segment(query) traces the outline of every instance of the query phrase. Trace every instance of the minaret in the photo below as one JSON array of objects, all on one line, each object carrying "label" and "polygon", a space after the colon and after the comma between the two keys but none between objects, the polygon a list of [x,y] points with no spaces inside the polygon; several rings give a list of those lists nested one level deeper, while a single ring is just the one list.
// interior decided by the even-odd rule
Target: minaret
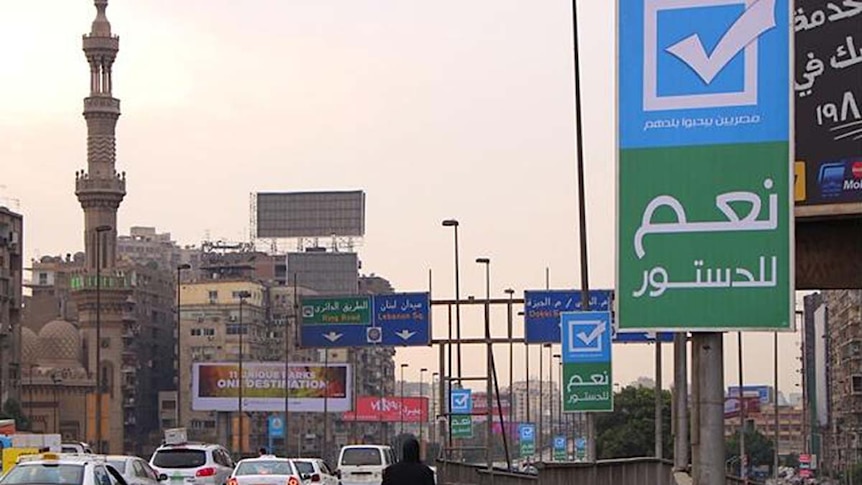
[{"label": "minaret", "polygon": [[[89,34],[83,35],[83,49],[90,67],[90,95],[84,99],[84,115],[87,125],[87,170],[76,172],[76,195],[83,209],[85,217],[85,247],[87,270],[96,270],[96,238],[101,236],[101,267],[111,270],[116,264],[117,210],[125,195],[125,174],[116,173],[115,125],[120,115],[120,101],[112,96],[112,67],[119,49],[119,38],[112,34],[110,24],[106,16],[107,0],[94,0],[97,13]],[[111,231],[97,233],[96,227],[111,226]]]}]

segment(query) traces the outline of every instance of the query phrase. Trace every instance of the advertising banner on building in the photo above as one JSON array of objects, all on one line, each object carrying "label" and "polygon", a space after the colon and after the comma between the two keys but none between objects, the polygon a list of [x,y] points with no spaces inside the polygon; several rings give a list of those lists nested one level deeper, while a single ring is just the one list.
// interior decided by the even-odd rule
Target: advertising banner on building
[{"label": "advertising banner on building", "polygon": [[[330,412],[345,412],[351,410],[352,392],[351,366],[344,364],[331,364],[327,367],[321,364],[290,363],[287,379],[284,364],[275,362],[245,362],[243,366],[242,410],[249,412],[275,412],[284,410],[285,389],[288,389],[288,405],[291,412],[323,412],[325,408]],[[193,393],[192,408],[196,411],[215,411],[230,412],[239,410],[239,365],[235,363],[197,363],[193,365],[192,389]]]},{"label": "advertising banner on building", "polygon": [[801,166],[797,178],[796,204],[802,206],[856,203],[841,213],[862,213],[862,4],[856,1],[796,0],[793,23],[795,36],[795,85],[796,159]]},{"label": "advertising banner on building", "polygon": [[422,397],[379,397],[361,396],[356,398],[356,412],[347,412],[342,415],[343,421],[378,422],[385,422],[394,423],[398,422],[415,423],[428,421],[428,398]]},{"label": "advertising banner on building", "polygon": [[616,317],[619,331],[688,331],[789,330],[793,329],[794,251],[792,124],[790,109],[792,100],[790,22],[791,1],[787,0],[618,0],[617,262]]}]

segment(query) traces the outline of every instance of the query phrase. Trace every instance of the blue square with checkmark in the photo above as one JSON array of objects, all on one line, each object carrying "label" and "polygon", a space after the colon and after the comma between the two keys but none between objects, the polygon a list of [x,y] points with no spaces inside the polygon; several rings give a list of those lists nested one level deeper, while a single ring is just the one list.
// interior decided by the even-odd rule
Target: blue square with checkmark
[{"label": "blue square with checkmark", "polygon": [[789,108],[792,92],[790,72],[790,0],[618,0],[618,98],[619,148],[624,149],[693,146],[738,143],[789,142],[791,123]]},{"label": "blue square with checkmark", "polygon": [[591,312],[561,312],[562,350],[563,363],[586,363],[611,362],[611,347],[612,333],[610,312]]},{"label": "blue square with checkmark", "polygon": [[[657,12],[657,36],[655,44],[656,52],[656,71],[661,74],[657,79],[657,97],[701,95],[724,93],[742,93],[745,89],[745,77],[744,62],[746,54],[744,49],[739,50],[721,67],[719,72],[707,82],[698,73],[696,69],[668,49],[696,33],[702,44],[705,53],[716,53],[718,46],[734,23],[745,11],[744,4],[731,4],[694,8],[661,10]],[[692,26],[700,26],[693,30]]]}]

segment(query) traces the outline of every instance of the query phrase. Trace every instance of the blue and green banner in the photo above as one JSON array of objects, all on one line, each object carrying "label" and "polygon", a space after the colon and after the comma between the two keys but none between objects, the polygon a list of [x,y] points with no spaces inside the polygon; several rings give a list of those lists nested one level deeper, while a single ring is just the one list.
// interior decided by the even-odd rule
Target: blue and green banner
[{"label": "blue and green banner", "polygon": [[793,329],[793,177],[791,147],[790,0],[618,0],[618,71],[617,308],[618,330],[663,331],[783,330]]}]

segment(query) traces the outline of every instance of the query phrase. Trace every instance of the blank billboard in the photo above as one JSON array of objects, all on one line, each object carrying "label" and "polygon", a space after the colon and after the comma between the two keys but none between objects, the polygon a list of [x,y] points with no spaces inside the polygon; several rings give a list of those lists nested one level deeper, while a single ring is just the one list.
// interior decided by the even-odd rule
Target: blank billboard
[{"label": "blank billboard", "polygon": [[364,236],[365,196],[364,191],[330,191],[326,192],[276,192],[256,194],[256,238],[293,238],[343,236]]}]

